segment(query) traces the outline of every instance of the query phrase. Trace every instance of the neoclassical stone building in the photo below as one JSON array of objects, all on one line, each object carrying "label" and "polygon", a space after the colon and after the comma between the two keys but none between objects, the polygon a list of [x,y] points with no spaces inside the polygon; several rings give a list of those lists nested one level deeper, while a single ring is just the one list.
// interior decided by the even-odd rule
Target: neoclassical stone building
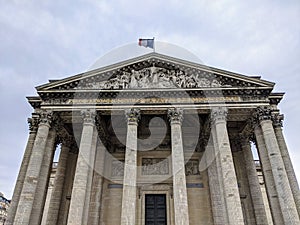
[{"label": "neoclassical stone building", "polygon": [[[29,121],[30,129],[28,141],[15,188],[7,224],[21,225],[40,224],[43,217],[43,224],[134,225],[188,225],[192,225],[299,224],[300,200],[298,185],[282,132],[282,117],[277,106],[284,94],[272,92],[275,83],[263,80],[257,76],[247,76],[218,69],[156,53],[151,53],[60,80],[52,80],[48,83],[37,87],[37,96],[27,98],[34,110]],[[60,153],[47,210],[43,210],[49,184],[50,171],[55,150]],[[257,149],[259,156],[263,177],[261,182],[257,174],[252,149]],[[264,183],[265,192],[261,190],[260,183]]]}]

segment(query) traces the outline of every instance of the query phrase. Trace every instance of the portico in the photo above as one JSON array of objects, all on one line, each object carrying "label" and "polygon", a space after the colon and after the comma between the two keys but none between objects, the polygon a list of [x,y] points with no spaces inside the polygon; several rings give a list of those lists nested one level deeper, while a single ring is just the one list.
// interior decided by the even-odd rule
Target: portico
[{"label": "portico", "polygon": [[[273,93],[274,83],[263,80],[259,77],[253,77],[213,68],[156,53],[151,53],[146,55],[64,79],[50,82],[37,88],[38,96],[27,98],[34,110],[30,123],[30,133],[28,141],[13,197],[7,224],[25,225],[30,224],[79,224],[114,224],[129,225],[136,224],[195,225],[294,224],[299,224],[299,188],[280,126],[283,118],[277,106],[283,97],[283,93]],[[51,165],[57,146],[61,146],[59,160],[51,194],[47,194]],[[256,144],[264,176],[264,184],[259,184],[250,143]],[[262,185],[267,191],[266,197],[262,192]],[[45,205],[47,197],[51,205]],[[266,205],[266,200],[270,206],[270,212]]]}]

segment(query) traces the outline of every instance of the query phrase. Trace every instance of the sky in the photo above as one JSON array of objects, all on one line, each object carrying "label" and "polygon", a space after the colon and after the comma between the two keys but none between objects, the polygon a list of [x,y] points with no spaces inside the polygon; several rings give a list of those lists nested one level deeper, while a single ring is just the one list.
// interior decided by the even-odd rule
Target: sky
[{"label": "sky", "polygon": [[27,0],[0,0],[0,99],[1,103],[0,118],[0,152],[1,156],[0,167],[0,190],[7,198],[11,197],[28,136],[27,118],[31,116],[32,109],[25,97],[36,95],[35,87],[48,82],[49,79],[60,79],[86,71],[100,58],[115,48],[134,43],[141,37],[155,37],[155,40],[181,46],[197,56],[206,65],[247,75],[260,75],[262,78],[276,83],[275,91],[287,93],[278,107],[285,116],[284,125],[284,132],[298,179],[300,178],[300,155],[299,148],[300,106],[299,102],[300,92],[300,0],[280,0],[254,0],[250,1],[228,0],[167,0],[163,1],[155,0],[136,1],[114,0],[72,0],[57,1],[45,0],[41,1]]}]

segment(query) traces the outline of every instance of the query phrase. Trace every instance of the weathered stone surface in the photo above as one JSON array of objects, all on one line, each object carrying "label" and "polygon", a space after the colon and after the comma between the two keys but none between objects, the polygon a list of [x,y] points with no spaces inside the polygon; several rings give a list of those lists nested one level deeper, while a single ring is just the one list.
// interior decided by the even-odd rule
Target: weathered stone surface
[{"label": "weathered stone surface", "polygon": [[260,125],[262,129],[263,134],[267,150],[276,187],[277,193],[279,197],[279,201],[282,213],[284,222],[284,224],[300,224],[299,216],[293,196],[288,179],[278,144],[274,131],[271,120],[261,120]]},{"label": "weathered stone surface", "polygon": [[137,128],[139,116],[139,111],[135,109],[131,109],[126,111],[127,123],[127,133],[126,144],[125,161],[124,174],[123,185],[122,206],[121,221],[121,225],[130,225],[136,223],[136,215],[137,187],[137,145]]},{"label": "weathered stone surface", "polygon": [[89,188],[90,182],[89,184],[90,166],[94,164],[95,147],[96,141],[94,137],[95,128],[93,120],[94,114],[88,111],[84,115],[84,120],[80,145],[77,162],[75,175],[70,205],[68,221],[67,224],[74,225],[78,224],[79,225],[87,224],[88,218],[88,213],[86,208],[88,208],[87,195],[88,197],[90,192]]},{"label": "weathered stone surface", "polygon": [[36,192],[43,160],[50,127],[50,117],[49,119],[46,114],[45,116],[39,125],[33,147],[27,171],[17,209],[15,218],[13,224],[20,225],[28,225],[30,220],[30,216],[32,212],[33,204]]},{"label": "weathered stone surface", "polygon": [[184,225],[189,224],[189,218],[188,203],[186,186],[185,165],[183,147],[182,136],[181,123],[183,118],[182,111],[178,109],[169,109],[168,113],[171,126],[171,130],[172,164],[173,184],[174,190],[173,188],[174,198],[174,203],[175,225]]}]

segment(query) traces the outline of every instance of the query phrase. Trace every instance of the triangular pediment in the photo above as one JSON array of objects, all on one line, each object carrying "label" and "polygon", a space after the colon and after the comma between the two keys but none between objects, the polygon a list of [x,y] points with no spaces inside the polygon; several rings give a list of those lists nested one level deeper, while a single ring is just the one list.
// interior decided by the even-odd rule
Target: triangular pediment
[{"label": "triangular pediment", "polygon": [[263,80],[258,77],[251,77],[219,69],[214,68],[199,64],[155,53],[145,55],[108,66],[80,74],[60,80],[52,81],[46,84],[37,87],[38,92],[56,91],[97,90],[116,90],[159,89],[172,89],[177,88],[181,89],[234,88],[273,88],[274,83]]}]

